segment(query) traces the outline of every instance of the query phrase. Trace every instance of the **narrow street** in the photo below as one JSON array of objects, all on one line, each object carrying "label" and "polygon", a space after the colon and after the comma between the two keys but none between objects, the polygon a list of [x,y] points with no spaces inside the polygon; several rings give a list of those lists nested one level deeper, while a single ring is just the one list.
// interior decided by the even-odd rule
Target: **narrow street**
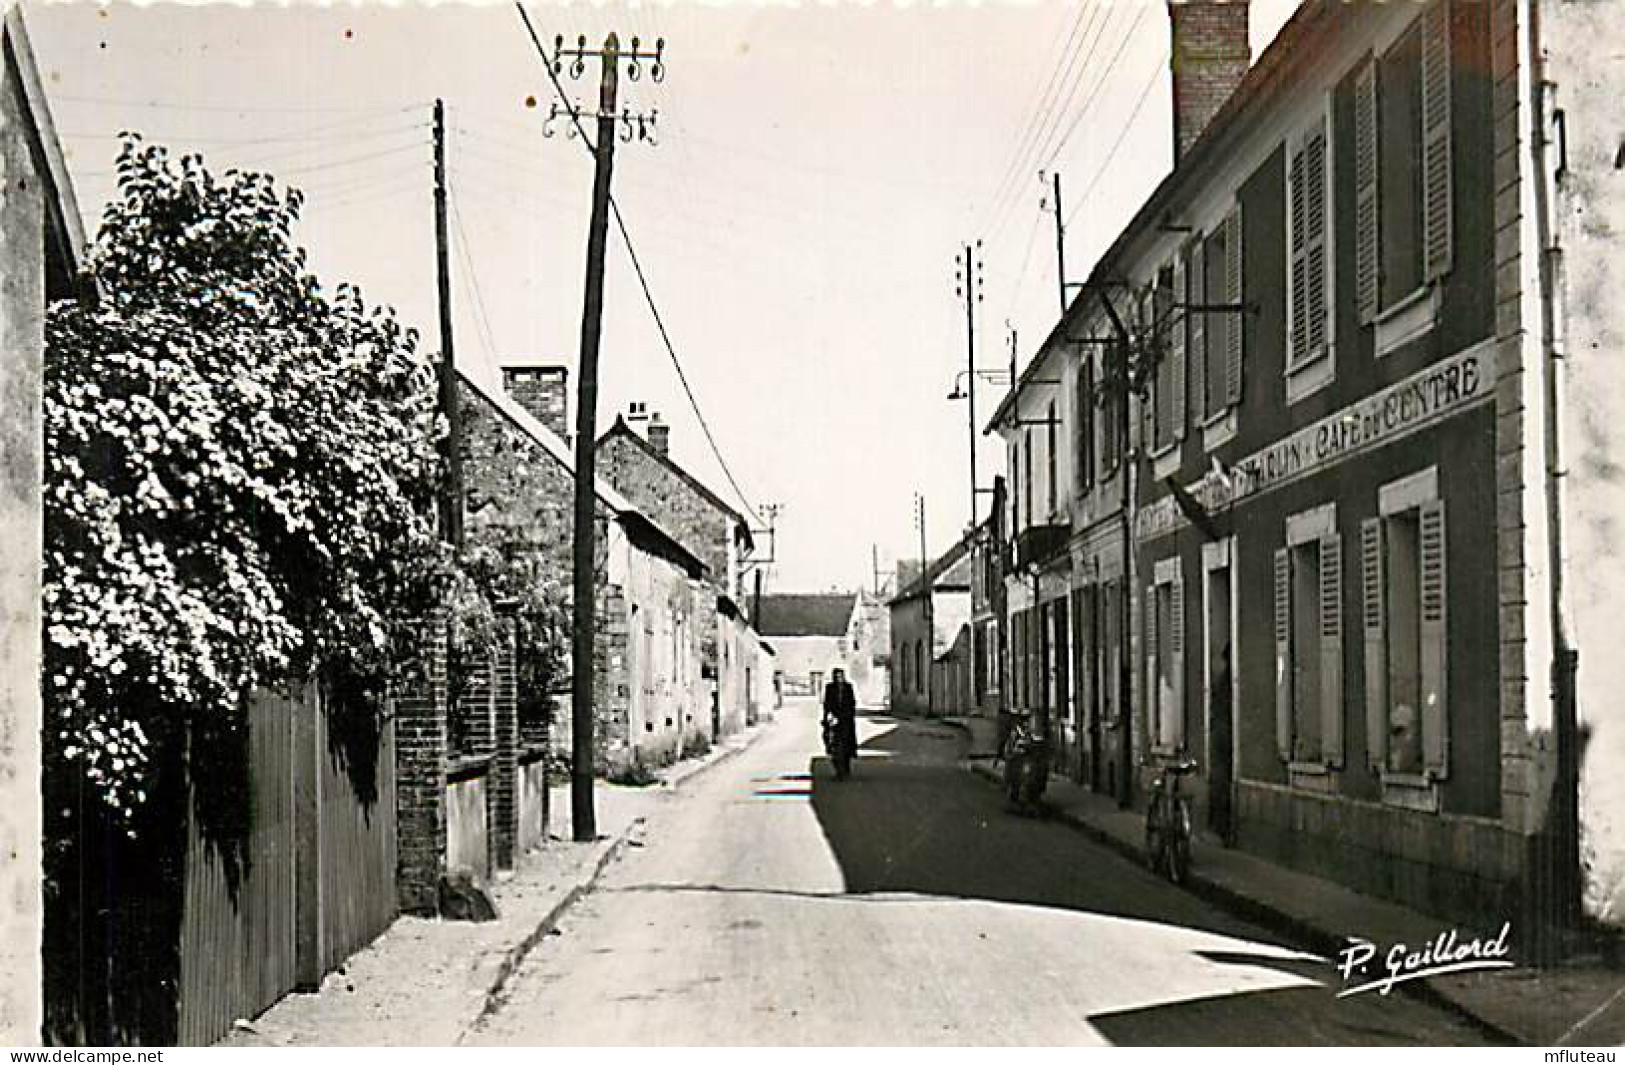
[{"label": "narrow street", "polygon": [[1397,995],[1337,1000],[1330,966],[1212,908],[1060,824],[1012,817],[997,790],[964,770],[962,734],[940,725],[878,717],[859,720],[862,756],[852,781],[836,784],[819,749],[815,709],[791,703],[754,747],[687,784],[651,819],[644,842],[630,848],[515,974],[507,1001],[470,1039],[485,1044],[1471,1044],[1482,1037],[1455,1018]]}]

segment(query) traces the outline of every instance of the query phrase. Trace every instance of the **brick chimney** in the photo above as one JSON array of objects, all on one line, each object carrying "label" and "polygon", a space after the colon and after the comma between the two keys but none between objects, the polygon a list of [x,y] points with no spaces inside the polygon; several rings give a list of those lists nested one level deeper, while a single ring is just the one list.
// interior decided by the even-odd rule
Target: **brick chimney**
[{"label": "brick chimney", "polygon": [[1171,58],[1174,155],[1176,163],[1183,158],[1243,79],[1250,65],[1249,24],[1249,0],[1167,0],[1172,36]]},{"label": "brick chimney", "polygon": [[659,414],[655,413],[650,418],[647,430],[647,439],[652,448],[662,456],[667,456],[669,452],[669,444],[670,426],[664,423]]},{"label": "brick chimney", "polygon": [[567,417],[567,398],[568,368],[556,366],[512,366],[503,368],[503,381],[506,392],[528,412],[567,443],[570,439]]}]

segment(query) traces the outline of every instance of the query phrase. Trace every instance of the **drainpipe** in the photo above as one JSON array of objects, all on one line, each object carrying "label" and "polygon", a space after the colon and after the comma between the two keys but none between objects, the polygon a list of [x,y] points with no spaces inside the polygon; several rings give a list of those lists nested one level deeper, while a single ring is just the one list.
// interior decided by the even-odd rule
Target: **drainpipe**
[{"label": "drainpipe", "polygon": [[1552,214],[1555,195],[1546,150],[1555,112],[1549,113],[1549,95],[1555,87],[1547,79],[1541,51],[1537,0],[1518,0],[1518,16],[1525,50],[1519,59],[1527,64],[1532,131],[1530,167],[1539,272],[1540,338],[1543,379],[1543,485],[1547,527],[1548,607],[1552,636],[1551,689],[1555,757],[1553,789],[1537,851],[1534,872],[1547,872],[1551,881],[1538,885],[1535,904],[1557,930],[1575,927],[1580,914],[1581,879],[1579,845],[1579,735],[1576,684],[1579,651],[1571,646],[1564,586],[1563,479],[1565,475],[1562,427],[1565,356],[1560,329],[1559,291],[1563,265],[1561,245],[1553,234]]}]

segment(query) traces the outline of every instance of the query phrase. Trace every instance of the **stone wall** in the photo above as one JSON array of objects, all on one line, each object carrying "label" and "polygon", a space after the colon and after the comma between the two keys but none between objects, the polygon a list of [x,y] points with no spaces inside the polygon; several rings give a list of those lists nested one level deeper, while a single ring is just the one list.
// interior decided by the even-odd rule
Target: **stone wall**
[{"label": "stone wall", "polygon": [[709,579],[720,587],[728,578],[728,547],[735,519],[654,455],[649,454],[641,442],[630,438],[631,429],[612,430],[603,440],[597,459],[601,475],[633,504],[652,518],[707,567]]}]

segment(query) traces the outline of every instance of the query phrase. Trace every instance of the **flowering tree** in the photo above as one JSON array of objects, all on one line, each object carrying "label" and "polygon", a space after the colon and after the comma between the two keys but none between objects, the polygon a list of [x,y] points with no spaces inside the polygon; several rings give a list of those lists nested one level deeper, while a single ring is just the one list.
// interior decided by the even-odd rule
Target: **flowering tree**
[{"label": "flowering tree", "polygon": [[401,645],[393,622],[417,615],[468,581],[435,535],[432,514],[443,422],[437,418],[432,367],[390,308],[369,307],[352,286],[325,291],[304,268],[305,254],[291,239],[302,197],[264,175],[229,171],[217,179],[196,155],[178,159],[129,135],[118,158],[120,196],[107,209],[89,260],[101,297],[92,304],[60,302],[48,314],[45,413],[46,448],[45,671],[53,754],[79,769],[109,805],[127,820],[146,799],[151,751],[189,724],[232,729],[252,686],[298,683],[318,667],[381,677]]}]

